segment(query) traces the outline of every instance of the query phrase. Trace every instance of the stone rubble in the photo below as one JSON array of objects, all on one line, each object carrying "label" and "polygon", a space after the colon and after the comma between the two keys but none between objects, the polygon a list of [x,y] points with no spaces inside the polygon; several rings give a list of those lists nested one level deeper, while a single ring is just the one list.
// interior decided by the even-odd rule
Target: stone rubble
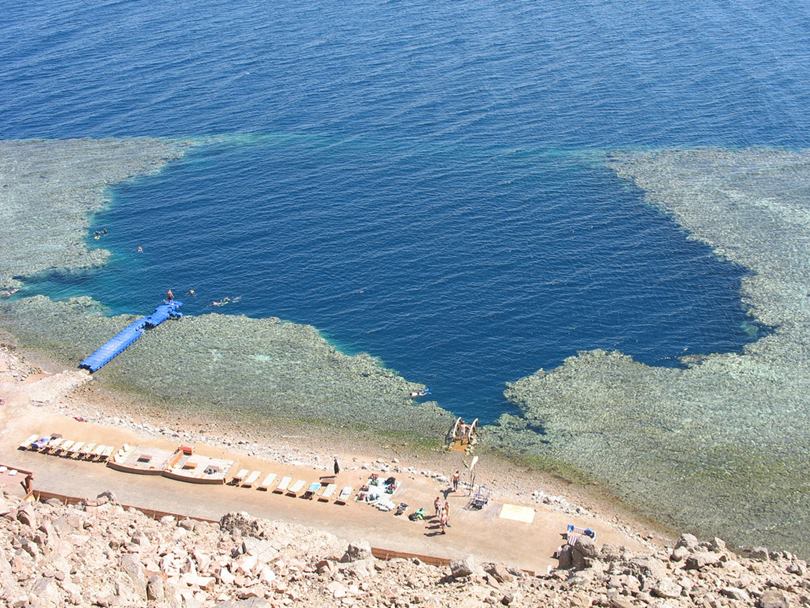
[{"label": "stone rubble", "polygon": [[685,533],[674,546],[635,556],[622,547],[599,545],[583,537],[559,554],[569,556],[571,566],[531,575],[503,564],[486,563],[471,555],[440,568],[415,559],[377,560],[367,542],[360,539],[347,543],[332,535],[293,524],[254,518],[246,513],[229,513],[216,523],[166,516],[157,521],[117,503],[114,496],[107,493],[76,506],[65,506],[54,500],[43,503],[24,503],[14,496],[3,496],[0,518],[0,606],[42,608],[69,606],[143,606],[153,608],[276,608],[298,605],[373,608],[507,606],[525,606],[630,608],[634,606],[729,608],[748,606],[775,608],[810,606],[810,583],[806,563],[790,553],[757,548],[733,552],[719,539],[703,542]]}]

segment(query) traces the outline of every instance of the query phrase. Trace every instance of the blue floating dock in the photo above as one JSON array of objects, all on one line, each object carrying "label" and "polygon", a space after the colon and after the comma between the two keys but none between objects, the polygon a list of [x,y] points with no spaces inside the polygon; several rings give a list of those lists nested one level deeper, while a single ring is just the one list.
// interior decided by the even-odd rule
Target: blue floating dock
[{"label": "blue floating dock", "polygon": [[125,350],[142,336],[145,329],[154,327],[169,319],[179,318],[183,316],[178,309],[183,305],[180,301],[166,301],[155,309],[151,315],[137,319],[128,325],[99,348],[80,362],[79,367],[93,372],[97,371]]}]

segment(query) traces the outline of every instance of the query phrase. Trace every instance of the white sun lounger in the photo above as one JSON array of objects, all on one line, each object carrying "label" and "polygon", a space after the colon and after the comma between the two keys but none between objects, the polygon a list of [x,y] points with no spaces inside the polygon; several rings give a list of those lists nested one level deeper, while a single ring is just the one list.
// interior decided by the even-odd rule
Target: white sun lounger
[{"label": "white sun lounger", "polygon": [[262,482],[257,489],[264,491],[268,491],[274,482],[277,476],[275,473],[269,473]]},{"label": "white sun lounger", "polygon": [[328,502],[334,493],[336,488],[336,484],[328,484],[323,491],[318,497],[318,500],[321,501]]},{"label": "white sun lounger", "polygon": [[78,457],[81,458],[85,458],[91,456],[93,451],[96,446],[96,443],[87,443],[79,450]]},{"label": "white sun lounger", "polygon": [[31,444],[39,438],[39,434],[33,434],[30,436],[19,445],[19,449],[26,450],[30,448]]},{"label": "white sun lounger", "polygon": [[58,439],[51,440],[48,444],[43,450],[44,453],[54,454],[58,451],[60,447],[64,442],[65,440],[61,438],[56,438]]},{"label": "white sun lounger", "polygon": [[335,501],[335,504],[345,505],[351,495],[352,491],[352,486],[345,486],[341,491],[338,497]]},{"label": "white sun lounger", "polygon": [[246,478],[241,487],[249,488],[253,486],[256,482],[261,474],[261,472],[257,470],[250,473],[250,475]]},{"label": "white sun lounger", "polygon": [[91,458],[97,459],[100,458],[100,457],[104,450],[106,446],[100,444],[95,447],[95,448],[92,454],[91,453]]},{"label": "white sun lounger", "polygon": [[315,496],[317,492],[319,492],[322,486],[320,482],[311,482],[304,493],[303,498],[311,499]]},{"label": "white sun lounger", "polygon": [[237,485],[241,483],[245,479],[249,473],[248,469],[241,469],[232,477],[231,481],[233,485]]},{"label": "white sun lounger", "polygon": [[287,491],[287,495],[297,496],[306,485],[306,481],[302,480],[297,480]]},{"label": "white sun lounger", "polygon": [[79,452],[82,448],[84,446],[84,442],[75,442],[67,451],[67,456],[69,457],[78,456]]},{"label": "white sun lounger", "polygon": [[292,478],[288,476],[284,476],[278,485],[273,491],[274,493],[278,493],[282,494],[286,491],[290,484],[292,480]]},{"label": "white sun lounger", "polygon": [[[99,445],[94,453],[97,462],[107,462],[112,455],[113,447],[110,445]],[[97,449],[101,447],[101,450]]]},{"label": "white sun lounger", "polygon": [[64,440],[53,452],[53,454],[62,455],[66,453],[73,445],[75,441],[69,440]]}]

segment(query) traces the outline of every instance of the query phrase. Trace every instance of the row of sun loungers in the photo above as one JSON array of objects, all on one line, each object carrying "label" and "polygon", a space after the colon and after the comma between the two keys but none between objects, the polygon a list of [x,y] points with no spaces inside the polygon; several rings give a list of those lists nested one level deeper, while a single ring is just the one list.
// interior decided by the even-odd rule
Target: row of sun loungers
[{"label": "row of sun loungers", "polygon": [[63,438],[41,437],[37,435],[32,435],[19,445],[19,449],[35,451],[46,454],[78,459],[100,462],[105,462],[113,452],[113,447],[89,442],[76,441]]},{"label": "row of sun loungers", "polygon": [[[124,462],[135,448],[124,443],[113,455],[114,447],[90,442],[76,441],[59,437],[43,437],[36,434],[30,436],[19,445],[19,449],[37,451],[42,453],[89,461],[102,462],[109,460],[113,462]],[[337,487],[335,483],[307,482],[303,480],[295,480],[289,476],[284,476],[276,483],[278,476],[274,473],[269,473],[256,488],[259,490],[289,496],[306,498],[311,500],[315,498],[319,501],[329,502],[335,494]],[[230,484],[250,489],[255,486],[263,473],[257,470],[240,469],[231,479]],[[351,496],[354,489],[350,486],[344,486],[335,500],[335,504],[345,505]]]},{"label": "row of sun loungers", "polygon": [[[308,483],[304,480],[295,480],[289,476],[284,476],[279,481],[276,473],[270,473],[257,486],[258,490],[277,494],[310,499],[316,498],[323,502],[330,502],[336,491],[336,484],[332,483],[323,484],[319,482]],[[250,471],[246,469],[240,469],[231,479],[230,484],[246,488],[252,488],[263,474],[259,471]],[[345,486],[335,500],[335,504],[346,504],[352,493],[352,486]]]}]

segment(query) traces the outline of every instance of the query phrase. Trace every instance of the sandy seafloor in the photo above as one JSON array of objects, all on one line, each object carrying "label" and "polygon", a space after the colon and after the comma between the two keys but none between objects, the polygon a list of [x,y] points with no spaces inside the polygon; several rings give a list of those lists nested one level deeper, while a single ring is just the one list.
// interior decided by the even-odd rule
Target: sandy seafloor
[{"label": "sandy seafloor", "polygon": [[[734,151],[705,149],[609,153],[603,159],[617,174],[645,190],[648,202],[668,213],[693,237],[709,243],[718,255],[749,269],[740,295],[756,319],[774,330],[738,354],[717,354],[691,360],[682,369],[645,366],[620,353],[590,351],[571,358],[555,370],[540,371],[509,386],[505,394],[522,408],[523,417],[506,416],[485,431],[484,445],[538,462],[557,462],[581,471],[647,514],[667,523],[722,536],[738,544],[765,544],[810,555],[810,539],[799,531],[810,528],[810,379],[807,374],[810,339],[810,153],[762,149]],[[336,350],[312,327],[282,321],[211,314],[188,318],[153,331],[97,377],[102,386],[136,395],[187,418],[222,416],[255,429],[281,421],[390,434],[428,442],[443,436],[453,416],[433,403],[415,404],[407,395],[418,388],[367,355],[348,356]],[[110,140],[12,141],[0,143],[0,290],[15,290],[27,276],[50,271],[81,272],[104,263],[105,252],[85,247],[91,214],[106,206],[108,186],[158,169],[205,140],[118,139]],[[75,363],[131,319],[126,316],[108,317],[100,304],[87,298],[56,302],[39,296],[0,300],[0,321],[25,347],[45,352],[68,364]]]}]

